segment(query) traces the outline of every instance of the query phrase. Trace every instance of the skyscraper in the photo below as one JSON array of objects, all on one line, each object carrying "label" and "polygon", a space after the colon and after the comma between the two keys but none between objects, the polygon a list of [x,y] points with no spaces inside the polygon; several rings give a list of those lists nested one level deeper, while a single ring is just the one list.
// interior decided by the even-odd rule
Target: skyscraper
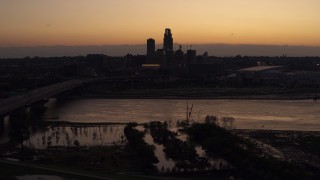
[{"label": "skyscraper", "polygon": [[196,55],[197,57],[196,53],[196,50],[192,50],[191,47],[192,47],[191,45],[189,50],[187,50],[187,64],[189,65],[190,64],[194,64],[195,63]]},{"label": "skyscraper", "polygon": [[155,53],[155,40],[151,38],[150,38],[148,39],[147,40],[147,55],[154,55]]},{"label": "skyscraper", "polygon": [[173,40],[172,36],[171,31],[168,27],[167,29],[166,27],[164,36],[164,40],[163,47],[164,45],[163,49],[166,50],[173,50]]}]

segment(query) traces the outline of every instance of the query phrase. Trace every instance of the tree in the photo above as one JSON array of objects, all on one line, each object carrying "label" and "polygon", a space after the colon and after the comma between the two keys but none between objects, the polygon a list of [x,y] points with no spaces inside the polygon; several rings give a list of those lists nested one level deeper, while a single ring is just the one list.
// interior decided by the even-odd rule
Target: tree
[{"label": "tree", "polygon": [[218,126],[219,125],[218,118],[215,116],[211,115],[207,115],[205,118],[205,123],[209,124],[213,124]]},{"label": "tree", "polygon": [[235,118],[231,117],[222,117],[221,119],[222,123],[222,127],[228,130],[233,129],[235,129],[235,124],[234,126]]}]

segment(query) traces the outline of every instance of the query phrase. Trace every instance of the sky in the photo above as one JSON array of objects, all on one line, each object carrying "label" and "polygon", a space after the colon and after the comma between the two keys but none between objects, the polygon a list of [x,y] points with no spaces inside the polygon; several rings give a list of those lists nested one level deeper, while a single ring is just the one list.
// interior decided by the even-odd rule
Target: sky
[{"label": "sky", "polygon": [[162,43],[164,28],[171,28],[175,43],[188,44],[254,44],[277,45],[320,46],[320,15],[319,10],[320,0],[34,0],[0,0],[0,47],[43,46],[66,45],[66,46],[99,45],[145,44],[147,38],[154,38],[158,44]]}]

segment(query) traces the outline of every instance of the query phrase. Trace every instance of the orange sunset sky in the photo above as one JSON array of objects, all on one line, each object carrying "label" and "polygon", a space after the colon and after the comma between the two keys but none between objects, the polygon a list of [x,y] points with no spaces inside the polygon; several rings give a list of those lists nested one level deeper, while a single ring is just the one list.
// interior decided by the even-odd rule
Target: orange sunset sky
[{"label": "orange sunset sky", "polygon": [[214,43],[237,44],[259,44],[320,46],[320,0],[314,0],[34,0],[33,0],[0,0],[0,47],[31,46],[72,45],[107,45],[130,44],[146,44],[146,39],[151,37],[155,39],[157,43],[162,43],[164,28],[172,28],[174,43],[189,44],[203,44]]}]

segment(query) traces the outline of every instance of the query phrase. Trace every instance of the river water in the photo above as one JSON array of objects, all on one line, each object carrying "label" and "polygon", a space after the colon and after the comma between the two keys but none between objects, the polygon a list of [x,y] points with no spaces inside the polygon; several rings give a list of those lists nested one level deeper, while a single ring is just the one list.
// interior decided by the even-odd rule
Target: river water
[{"label": "river water", "polygon": [[192,119],[196,122],[203,122],[206,115],[214,115],[220,117],[233,117],[236,119],[235,124],[237,129],[257,129],[280,130],[320,131],[320,102],[316,102],[311,100],[211,100],[179,100],[157,99],[80,99],[63,103],[59,103],[52,99],[47,105],[48,109],[45,115],[45,119],[50,120],[66,121],[87,123],[96,122],[138,122],[140,123],[158,120],[161,121],[173,121],[186,119],[186,108],[193,106],[192,111]]},{"label": "river water", "polygon": [[[220,118],[225,117],[233,117],[236,119],[234,124],[237,129],[253,129],[276,130],[320,131],[320,102],[316,102],[311,100],[211,100],[179,100],[157,99],[83,99],[61,102],[52,99],[46,104],[47,109],[43,117],[43,121],[65,121],[87,123],[119,123],[136,122],[140,123],[152,121],[171,121],[173,122],[186,119],[187,106],[192,107],[192,114],[191,118],[196,122],[203,122],[206,115],[214,115]],[[81,140],[80,144],[91,145],[108,145],[120,142],[123,135],[123,125],[108,125],[110,126],[73,127],[69,126],[53,127],[47,127],[46,129],[32,128],[32,132],[28,142],[32,147],[39,148],[45,148],[49,145],[55,146],[64,145],[70,145],[75,140]],[[0,144],[9,140],[10,128],[9,118],[5,117],[4,125],[0,125]]]},{"label": "river water", "polygon": [[[219,118],[226,117],[231,117],[235,118],[234,126],[239,129],[289,130],[308,131],[320,131],[320,102],[308,100],[205,100],[179,100],[157,99],[83,99],[61,102],[52,99],[46,104],[47,109],[43,116],[43,121],[67,121],[76,123],[80,122],[82,126],[65,125],[41,127],[35,126],[30,128],[30,135],[28,139],[24,141],[25,146],[37,149],[45,149],[49,147],[60,146],[73,146],[82,145],[89,146],[123,144],[125,139],[123,132],[124,125],[83,125],[83,123],[120,123],[135,122],[142,123],[152,121],[167,121],[174,125],[170,129],[176,131],[175,122],[186,119],[187,105],[189,109],[192,107],[191,119],[196,122],[203,122],[206,115],[213,115]],[[155,153],[160,162],[156,165],[159,170],[167,169],[171,169],[176,165],[173,160],[166,158],[162,145],[155,144],[148,132],[145,137],[146,142],[156,147]],[[0,144],[9,140],[10,124],[10,120],[6,116],[0,135]],[[219,167],[227,163],[222,159],[217,158],[209,160],[213,167]],[[201,147],[197,147],[196,149],[199,156],[205,156]],[[179,139],[186,141],[187,137],[180,135]]]}]

